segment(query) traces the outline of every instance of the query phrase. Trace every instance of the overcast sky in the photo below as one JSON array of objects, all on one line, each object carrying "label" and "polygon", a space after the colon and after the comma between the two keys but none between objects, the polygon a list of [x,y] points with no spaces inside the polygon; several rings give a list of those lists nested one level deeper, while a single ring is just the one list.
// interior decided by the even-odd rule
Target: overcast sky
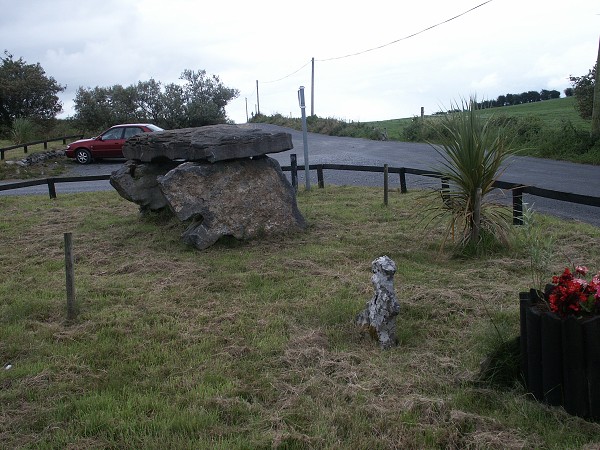
[{"label": "overcast sky", "polygon": [[[296,91],[304,84],[310,115],[311,58],[315,58],[315,115],[357,121],[381,120],[419,115],[421,105],[427,114],[451,107],[451,103],[474,94],[480,99],[494,99],[501,94],[545,89],[562,91],[569,86],[568,75],[585,75],[596,61],[600,32],[600,3],[596,0],[489,0],[428,0],[410,1],[373,0],[358,2],[343,0],[307,0],[299,2],[260,0],[199,1],[189,0],[0,0],[0,48],[29,63],[40,63],[48,75],[67,87],[61,98],[66,116],[73,114],[72,103],[77,87],[128,85],[153,78],[164,83],[176,82],[184,69],[201,70],[218,76],[226,86],[240,90],[240,96],[227,106],[228,116],[238,123],[246,122],[246,102],[249,114],[257,109],[257,79],[261,113],[300,116]],[[441,23],[480,5],[471,11],[446,23]],[[338,58],[378,47],[382,48],[356,55]],[[404,38],[435,25],[440,25],[409,38]]]}]

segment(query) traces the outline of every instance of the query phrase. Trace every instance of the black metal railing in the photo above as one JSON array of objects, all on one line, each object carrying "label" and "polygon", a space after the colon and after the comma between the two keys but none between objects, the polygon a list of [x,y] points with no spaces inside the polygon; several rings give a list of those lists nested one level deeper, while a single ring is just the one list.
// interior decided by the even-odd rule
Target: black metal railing
[{"label": "black metal railing", "polygon": [[[600,207],[600,197],[569,193],[516,183],[496,181],[494,187],[500,189],[512,191],[513,217],[513,224],[518,225],[523,224],[523,193],[539,197],[590,206]],[[436,178],[440,179],[443,189],[448,187],[448,183],[440,173],[419,169],[403,167],[373,166],[364,166],[340,164],[315,164],[309,166],[309,170],[317,172],[318,187],[323,189],[325,185],[324,176],[324,170],[332,170],[370,172],[387,174],[392,173],[399,173],[401,193],[407,193],[406,174]],[[0,191],[47,184],[50,199],[56,198],[56,184],[61,183],[109,180],[111,175],[96,175],[92,176],[66,177],[57,177],[24,181],[0,185]],[[291,171],[292,184],[296,190],[298,186],[298,167],[295,161],[295,155],[291,155],[293,163],[289,166],[281,166],[282,171]]]}]

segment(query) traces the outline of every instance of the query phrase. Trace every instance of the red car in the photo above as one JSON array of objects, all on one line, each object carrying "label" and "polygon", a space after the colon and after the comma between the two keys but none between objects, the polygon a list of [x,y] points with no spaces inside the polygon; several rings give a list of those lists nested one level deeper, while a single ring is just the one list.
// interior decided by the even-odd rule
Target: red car
[{"label": "red car", "polygon": [[93,159],[104,158],[123,158],[122,148],[126,140],[131,137],[141,133],[163,131],[163,129],[152,124],[121,124],[112,127],[102,133],[97,137],[89,139],[82,139],[69,144],[65,153],[68,158],[74,158],[81,164],[87,164],[91,163]]}]

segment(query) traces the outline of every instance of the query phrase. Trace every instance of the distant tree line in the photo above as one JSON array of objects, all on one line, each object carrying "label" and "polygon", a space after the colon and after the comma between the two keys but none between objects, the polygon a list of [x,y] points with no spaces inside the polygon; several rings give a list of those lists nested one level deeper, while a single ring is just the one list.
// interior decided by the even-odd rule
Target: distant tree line
[{"label": "distant tree line", "polygon": [[[560,92],[556,90],[548,90],[544,89],[540,91],[529,91],[518,94],[507,94],[498,96],[496,100],[485,100],[480,102],[476,102],[476,107],[480,109],[516,105],[536,102],[553,99],[560,98]],[[449,111],[445,111],[444,114]]]},{"label": "distant tree line", "polygon": [[536,102],[553,99],[560,98],[560,92],[556,90],[549,90],[543,89],[540,91],[529,91],[518,94],[512,94],[500,95],[496,100],[480,102],[479,107],[497,107],[515,105]]}]

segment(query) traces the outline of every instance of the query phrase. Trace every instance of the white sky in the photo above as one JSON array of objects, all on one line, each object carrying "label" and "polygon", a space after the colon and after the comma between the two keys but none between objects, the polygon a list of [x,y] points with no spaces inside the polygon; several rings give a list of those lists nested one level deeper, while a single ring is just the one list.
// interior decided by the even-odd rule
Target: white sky
[{"label": "white sky", "polygon": [[249,113],[256,110],[256,83],[258,79],[261,113],[300,116],[297,94],[300,85],[306,86],[307,111],[310,115],[311,58],[315,58],[315,114],[357,122],[417,116],[422,105],[427,114],[449,107],[451,103],[474,94],[480,99],[494,99],[501,94],[545,89],[562,91],[569,86],[568,75],[585,75],[596,61],[600,34],[600,3],[596,0],[493,0],[463,16],[408,39],[357,56],[323,61],[391,43],[474,8],[486,0],[429,0],[411,1],[373,0],[358,2],[346,0],[306,0],[298,3],[279,0],[196,1],[192,0],[0,0],[0,51],[6,50],[29,63],[39,62],[49,76],[68,88],[61,96],[65,112],[61,116],[73,115],[72,104],[77,87],[128,85],[152,78],[165,84],[177,81],[184,69],[201,70],[218,76],[226,86],[240,90],[240,96],[227,106],[228,117],[239,123],[246,121],[246,99]]}]

